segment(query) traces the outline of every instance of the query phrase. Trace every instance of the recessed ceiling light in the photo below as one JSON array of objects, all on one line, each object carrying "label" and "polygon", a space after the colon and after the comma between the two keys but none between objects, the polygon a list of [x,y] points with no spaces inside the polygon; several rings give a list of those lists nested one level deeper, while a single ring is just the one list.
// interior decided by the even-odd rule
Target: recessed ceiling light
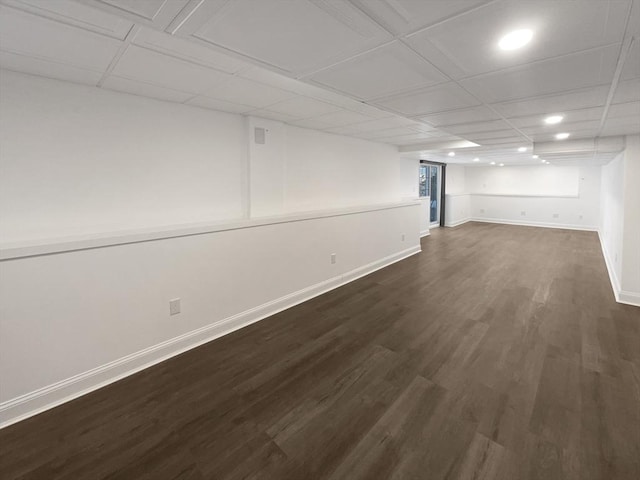
[{"label": "recessed ceiling light", "polygon": [[448,154],[449,157],[453,157],[455,156],[455,152],[452,151],[451,150]]},{"label": "recessed ceiling light", "polygon": [[562,140],[566,139],[571,135],[568,133],[559,133],[555,135],[555,138],[558,140]]},{"label": "recessed ceiling light", "polygon": [[524,46],[530,42],[533,36],[533,31],[529,29],[518,29],[520,30],[515,30],[507,34],[501,38],[498,44],[500,49],[509,51],[514,50],[520,48]]},{"label": "recessed ceiling light", "polygon": [[534,154],[533,156],[532,154],[532,158],[534,159],[538,159],[539,157],[539,156]]},{"label": "recessed ceiling light", "polygon": [[473,159],[473,162],[478,162],[481,160],[477,157]]},{"label": "recessed ceiling light", "polygon": [[490,162],[490,165],[494,165],[497,163],[495,162]]},{"label": "recessed ceiling light", "polygon": [[526,152],[527,150],[527,148],[525,147],[519,147],[518,150],[518,152]]},{"label": "recessed ceiling light", "polygon": [[564,117],[561,115],[553,115],[545,118],[544,121],[546,124],[550,124],[551,125],[560,123],[563,119]]},{"label": "recessed ceiling light", "polygon": [[546,163],[546,160],[542,159],[541,161],[542,163]]},{"label": "recessed ceiling light", "polygon": [[502,167],[504,166],[504,163],[500,163],[499,166]]}]

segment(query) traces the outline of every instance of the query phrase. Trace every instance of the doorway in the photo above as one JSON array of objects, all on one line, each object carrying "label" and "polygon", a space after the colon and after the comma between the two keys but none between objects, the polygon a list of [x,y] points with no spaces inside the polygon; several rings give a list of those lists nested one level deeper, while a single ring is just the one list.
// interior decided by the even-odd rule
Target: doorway
[{"label": "doorway", "polygon": [[429,221],[431,228],[440,227],[441,213],[441,207],[442,193],[441,189],[442,183],[442,165],[424,162],[420,164],[419,180],[419,192],[421,198],[429,197]]}]

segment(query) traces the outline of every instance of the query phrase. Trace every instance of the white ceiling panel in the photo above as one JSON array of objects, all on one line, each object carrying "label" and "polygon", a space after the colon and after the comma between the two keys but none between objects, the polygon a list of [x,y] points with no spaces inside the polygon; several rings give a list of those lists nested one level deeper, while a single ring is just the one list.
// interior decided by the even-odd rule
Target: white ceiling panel
[{"label": "white ceiling panel", "polygon": [[[544,114],[524,116],[512,118],[509,118],[509,122],[515,126],[520,128],[525,127],[541,127],[557,129],[561,129],[568,123],[593,120],[600,120],[604,111],[604,107],[595,107],[569,111],[559,110],[551,111]],[[564,117],[561,123],[554,125],[548,125],[543,121],[547,116],[552,114],[561,115]]]},{"label": "white ceiling panel", "polygon": [[300,97],[291,98],[269,106],[270,111],[283,113],[298,118],[308,118],[338,111],[341,109],[334,105],[307,97]]},{"label": "white ceiling panel", "polygon": [[327,122],[323,122],[318,120],[314,118],[309,118],[311,119],[306,119],[292,120],[290,123],[293,125],[305,128],[321,130],[332,128],[331,124]]},{"label": "white ceiling panel", "polygon": [[134,22],[153,26],[160,29],[166,28],[190,0],[82,0],[83,3],[88,4],[111,13],[133,20]]},{"label": "white ceiling panel", "polygon": [[606,119],[605,126],[608,131],[613,131],[612,135],[618,135],[618,133],[615,133],[615,128],[625,129],[630,128],[635,128],[634,133],[640,133],[640,117],[636,116],[629,116],[627,117],[615,117]]},{"label": "white ceiling panel", "polygon": [[640,38],[635,39],[627,55],[620,78],[622,80],[629,80],[637,78],[640,78]]},{"label": "white ceiling panel", "polygon": [[301,74],[325,67],[358,53],[377,46],[391,39],[391,35],[348,2],[315,1],[301,0],[294,1],[286,0],[237,0],[227,3],[218,1],[203,3],[179,30],[180,34],[190,34],[204,41],[221,46],[291,73]]},{"label": "white ceiling panel", "polygon": [[108,67],[121,45],[121,41],[95,33],[8,7],[0,7],[0,49],[7,52],[35,57],[61,63],[78,68],[102,71]]},{"label": "white ceiling panel", "polygon": [[102,77],[102,73],[98,71],[84,69],[48,60],[20,55],[7,52],[0,50],[0,68],[67,81],[77,83],[95,86]]},{"label": "white ceiling panel", "polygon": [[368,116],[345,110],[327,114],[316,117],[314,118],[321,122],[330,124],[333,127],[365,122],[366,121],[372,120],[372,118]]},{"label": "white ceiling panel", "polygon": [[590,50],[566,56],[498,72],[470,78],[460,81],[461,85],[488,103],[494,103],[542,95],[585,87],[604,84],[611,81],[616,67],[618,55],[620,48],[618,44],[598,49]]},{"label": "white ceiling panel", "polygon": [[187,101],[186,104],[192,105],[208,109],[230,113],[239,114],[244,114],[254,109],[254,107],[228,102],[222,100],[210,98],[205,96],[195,96]]},{"label": "white ceiling panel", "polygon": [[459,86],[454,81],[412,93],[389,98],[384,100],[379,100],[375,102],[378,105],[408,116],[423,116],[432,113],[440,112],[479,105],[479,101]]},{"label": "white ceiling panel", "polygon": [[450,125],[446,127],[443,127],[444,130],[459,135],[482,132],[501,130],[506,130],[512,127],[502,120],[494,120],[492,121],[475,122],[455,125]]},{"label": "white ceiling panel", "polygon": [[499,113],[508,118],[520,116],[534,115],[545,115],[560,111],[576,110],[585,108],[601,106],[605,104],[610,87],[607,85],[600,86],[564,92],[559,94],[549,95],[525,99],[516,101],[493,104],[492,107]]},{"label": "white ceiling panel", "polygon": [[[228,77],[225,82],[212,87],[203,92],[206,96],[234,103],[254,106],[254,108],[263,108],[290,98],[295,97],[294,93],[290,92],[239,77]],[[292,118],[296,118],[294,115],[288,115]]]},{"label": "white ceiling panel", "polygon": [[249,64],[229,55],[187,40],[173,36],[161,31],[155,30],[150,28],[142,27],[133,40],[134,44],[168,55],[180,58],[201,65],[223,71],[227,73],[235,73],[244,68],[247,68]]},{"label": "white ceiling panel", "polygon": [[480,140],[483,140],[499,138],[504,138],[508,137],[513,138],[517,138],[521,140],[525,140],[524,139],[519,132],[513,129],[506,128],[499,130],[495,130],[475,132],[471,132],[463,134],[457,134],[461,137],[476,142]]},{"label": "white ceiling panel", "polygon": [[629,80],[618,83],[612,102],[613,104],[632,102],[640,100],[640,78],[637,79]]},{"label": "white ceiling panel", "polygon": [[353,132],[369,132],[401,127],[412,127],[417,124],[413,121],[402,117],[397,117],[388,117],[369,121],[351,125]]},{"label": "white ceiling panel", "polygon": [[[352,133],[357,133],[358,136],[362,138],[381,138],[405,135],[412,135],[421,134],[428,135],[427,132],[418,132],[410,127],[396,127],[387,129],[370,131],[365,132],[361,131],[349,132]],[[352,127],[359,127],[360,124],[351,126]]]},{"label": "white ceiling panel", "polygon": [[91,31],[112,37],[120,40],[124,39],[134,24],[130,21],[119,17],[71,0],[3,0],[4,4],[16,7],[35,14]]},{"label": "white ceiling panel", "polygon": [[622,135],[636,135],[640,134],[640,122],[636,122],[631,124],[619,125],[614,124],[610,125],[606,124],[600,133],[601,136]]},{"label": "white ceiling panel", "polygon": [[397,41],[368,52],[313,75],[308,79],[322,85],[327,86],[360,99],[368,100],[374,98],[387,96],[412,89],[429,86],[444,82],[448,79],[434,67],[406,46]]},{"label": "white ceiling panel", "polygon": [[480,106],[472,108],[448,111],[421,117],[419,119],[437,127],[456,124],[495,120],[500,116],[490,109],[484,106]]},{"label": "white ceiling panel", "polygon": [[516,145],[520,145],[526,140],[521,137],[511,135],[506,137],[490,138],[475,139],[469,138],[468,140],[472,141],[481,145],[493,146]]},{"label": "white ceiling panel", "polygon": [[[415,34],[409,38],[411,45],[430,59],[433,53],[429,46],[434,46],[448,58],[457,68],[452,70],[448,64],[436,65],[455,78],[459,78],[461,72],[465,77],[525,64],[536,61],[622,41],[629,5],[629,1],[526,1],[502,0]],[[534,38],[526,48],[516,51],[503,51],[496,46],[502,36],[513,30],[527,28],[534,30]]]},{"label": "white ceiling panel", "polygon": [[290,123],[292,121],[296,118],[293,116],[278,112],[274,112],[267,109],[257,109],[259,110],[254,110],[248,113],[248,115],[279,121],[284,122]]},{"label": "white ceiling panel", "polygon": [[555,135],[556,133],[565,132],[571,133],[573,137],[573,132],[588,130],[591,131],[597,131],[600,125],[600,119],[571,122],[564,122],[558,125],[540,125],[529,127],[522,127],[521,131],[528,135],[541,135],[539,134]]},{"label": "white ceiling panel", "polygon": [[102,85],[106,89],[164,100],[181,103],[192,97],[192,94],[178,91],[150,84],[111,75],[105,79]]},{"label": "white ceiling panel", "polygon": [[608,111],[608,117],[611,118],[619,117],[636,116],[640,116],[640,100],[635,102],[627,102],[629,103],[611,105]]},{"label": "white ceiling panel", "polygon": [[431,25],[479,6],[488,2],[488,0],[457,0],[437,1],[395,0],[353,0],[353,2],[388,29],[397,35],[403,35]]},{"label": "white ceiling panel", "polygon": [[199,94],[209,91],[216,85],[228,80],[230,76],[224,73],[149,50],[131,45],[124,53],[112,72],[115,75],[188,93]]}]

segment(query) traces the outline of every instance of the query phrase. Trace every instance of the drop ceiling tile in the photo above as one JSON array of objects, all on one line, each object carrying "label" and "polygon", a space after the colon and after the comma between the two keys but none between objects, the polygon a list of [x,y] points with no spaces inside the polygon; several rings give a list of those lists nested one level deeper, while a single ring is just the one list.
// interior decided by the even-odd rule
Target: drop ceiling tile
[{"label": "drop ceiling tile", "polygon": [[629,102],[627,103],[610,105],[608,112],[608,118],[624,117],[629,116],[640,116],[640,100],[635,102]]},{"label": "drop ceiling tile", "polygon": [[485,140],[489,139],[510,137],[511,138],[520,138],[522,141],[522,137],[516,130],[507,128],[502,129],[478,132],[471,132],[463,134],[457,134],[460,136],[468,140],[475,142],[479,140]]},{"label": "drop ceiling tile", "polygon": [[105,79],[102,85],[103,88],[116,91],[168,101],[181,103],[192,97],[192,94],[178,91],[150,84],[111,75]]},{"label": "drop ceiling tile", "polygon": [[131,45],[122,56],[113,70],[114,75],[160,86],[180,91],[196,94],[201,94],[212,89],[213,86],[228,80],[230,76],[221,72],[194,64],[140,47]]},{"label": "drop ceiling tile", "polygon": [[0,49],[11,53],[35,57],[60,63],[79,68],[103,71],[108,67],[121,45],[121,41],[51,20],[8,7],[0,7]]},{"label": "drop ceiling tile", "polygon": [[601,85],[611,81],[616,67],[619,49],[619,45],[612,45],[607,47],[586,51],[529,65],[461,80],[460,84],[487,103],[495,103],[524,98],[568,91],[578,88]]},{"label": "drop ceiling tile", "polygon": [[525,127],[521,128],[521,131],[528,135],[534,135],[547,134],[552,136],[560,132],[570,132],[573,136],[573,132],[587,130],[597,130],[600,125],[600,119],[593,120],[570,122],[564,122],[558,125],[539,125],[531,127]]},{"label": "drop ceiling tile", "polygon": [[406,128],[416,124],[413,121],[402,117],[388,117],[350,125],[351,132],[371,132],[389,129],[392,128]]},{"label": "drop ceiling tile", "polygon": [[437,127],[441,126],[492,120],[498,119],[500,117],[489,108],[484,106],[480,106],[472,108],[448,111],[421,117],[419,119]]},{"label": "drop ceiling tile", "polygon": [[130,19],[137,23],[151,25],[159,29],[165,29],[170,23],[181,11],[187,4],[189,0],[82,0],[84,3],[117,15],[125,17]]},{"label": "drop ceiling tile", "polygon": [[254,110],[248,113],[248,115],[289,123],[297,119],[296,117],[282,113],[278,112],[274,112],[267,109],[257,109],[259,110]]},{"label": "drop ceiling tile", "polygon": [[487,0],[453,0],[430,2],[411,0],[354,0],[355,4],[366,12],[378,22],[397,35],[403,35],[436,23],[474,8],[480,5],[488,3]]},{"label": "drop ceiling tile", "polygon": [[96,86],[102,76],[102,72],[84,69],[65,64],[55,62],[47,60],[0,51],[0,68],[20,72],[82,84]]},{"label": "drop ceiling tile", "polygon": [[455,109],[475,106],[480,104],[480,102],[453,82],[439,85],[411,93],[376,101],[375,103],[380,106],[391,109],[401,114],[408,116],[423,116],[432,113],[441,112]]},{"label": "drop ceiling tile", "polygon": [[617,86],[612,102],[615,104],[631,102],[640,100],[640,78],[636,79],[630,80],[620,82]]},{"label": "drop ceiling tile", "polygon": [[[382,130],[364,131],[360,130],[352,133],[357,133],[359,137],[366,138],[380,138],[397,136],[408,135],[427,135],[427,132],[418,132],[409,127],[396,127],[394,128],[384,129]],[[358,124],[351,127],[357,127],[362,124]]]},{"label": "drop ceiling tile", "polygon": [[[543,127],[556,129],[560,128],[567,123],[592,120],[600,120],[604,111],[604,107],[594,107],[585,109],[571,110],[556,110],[544,114],[515,117],[508,119],[511,124],[519,128],[526,127]],[[564,118],[560,124],[552,125],[545,124],[544,120],[547,116],[561,114]]]},{"label": "drop ceiling tile", "polygon": [[205,96],[197,96],[188,100],[186,104],[200,107],[213,110],[237,114],[244,114],[254,109],[254,107],[227,102],[217,99],[210,98]]},{"label": "drop ceiling tile", "polygon": [[606,136],[629,135],[636,135],[640,134],[640,125],[639,123],[623,125],[608,125],[606,122],[604,127],[600,133],[600,136]]},{"label": "drop ceiling tile", "polygon": [[248,63],[235,58],[231,56],[201,45],[154,29],[143,27],[139,31],[135,36],[133,43],[142,47],[168,55],[176,57],[211,68],[217,69],[227,73],[235,73],[242,69],[247,67]]},{"label": "drop ceiling tile", "polygon": [[473,122],[464,124],[450,125],[442,128],[447,131],[459,135],[471,133],[484,132],[496,130],[503,130],[508,129],[511,127],[502,120],[492,120],[494,121]]},{"label": "drop ceiling tile", "polygon": [[603,106],[606,101],[610,86],[608,85],[600,85],[600,86],[555,94],[495,104],[491,105],[497,112],[508,118],[531,115],[547,115],[559,111],[563,111],[576,110],[585,108]]},{"label": "drop ceiling tile", "polygon": [[366,50],[377,46],[391,39],[391,35],[350,3],[344,2],[272,0],[268,1],[236,0],[232,2],[211,2],[202,4],[178,31],[182,34],[190,33],[197,38],[229,49],[291,73],[300,74],[328,66]]},{"label": "drop ceiling tile", "polygon": [[311,119],[294,120],[290,122],[293,125],[298,126],[302,128],[321,130],[332,128],[331,124],[327,122],[323,122],[313,118],[309,118]]},{"label": "drop ceiling tile", "polygon": [[[420,52],[430,59],[434,49],[438,49],[449,62],[436,65],[455,78],[480,74],[499,70],[614,43],[621,42],[628,13],[628,1],[601,1],[579,2],[579,8],[575,2],[561,1],[545,2],[542,9],[539,2],[522,2],[510,0],[502,0],[410,36],[408,41]],[[496,47],[501,37],[510,31],[519,28],[528,28],[534,30],[534,38],[525,48],[515,51],[503,51]]]},{"label": "drop ceiling tile", "polygon": [[481,145],[494,145],[498,146],[498,145],[502,146],[507,145],[518,145],[523,142],[523,138],[518,136],[506,136],[508,137],[492,138],[487,138],[472,140],[474,139],[468,139]]},{"label": "drop ceiling tile", "polygon": [[298,118],[309,118],[314,117],[328,113],[339,111],[340,108],[328,103],[319,101],[308,97],[298,96],[300,97],[291,98],[269,106],[270,111],[283,113]]},{"label": "drop ceiling tile", "polygon": [[45,17],[80,28],[112,37],[118,39],[123,40],[133,25],[131,21],[126,20],[119,17],[71,0],[57,0],[53,1],[31,0],[4,0],[4,4],[14,7]]},{"label": "drop ceiling tile", "polygon": [[640,78],[640,39],[635,39],[627,55],[620,78],[622,81]]},{"label": "drop ceiling tile", "polygon": [[345,110],[342,110],[337,112],[331,113],[316,117],[315,119],[321,122],[330,124],[331,126],[335,127],[353,124],[360,123],[371,120],[371,117],[366,116],[358,113]]},{"label": "drop ceiling tile", "polygon": [[605,122],[605,128],[609,131],[615,131],[616,128],[621,130],[628,131],[628,129],[634,129],[633,133],[640,133],[640,117],[636,116],[630,116],[626,117],[621,117],[607,118]]},{"label": "drop ceiling tile", "polygon": [[315,83],[333,88],[341,92],[363,100],[387,96],[397,93],[421,87],[425,87],[444,82],[448,79],[429,63],[401,43],[397,41],[348,60],[332,67],[314,74],[307,79]]},{"label": "drop ceiling tile", "polygon": [[[263,108],[277,103],[295,96],[294,93],[235,76],[231,77],[227,77],[226,81],[206,90],[204,94],[209,97],[240,104],[254,106],[254,108]],[[287,117],[296,118],[292,114]]]}]

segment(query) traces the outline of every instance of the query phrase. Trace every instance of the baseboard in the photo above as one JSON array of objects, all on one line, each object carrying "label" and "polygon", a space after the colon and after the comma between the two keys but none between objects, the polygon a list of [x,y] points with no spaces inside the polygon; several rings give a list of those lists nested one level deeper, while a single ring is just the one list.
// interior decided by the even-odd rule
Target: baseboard
[{"label": "baseboard", "polygon": [[96,368],[0,404],[0,429],[8,426],[91,392],[208,342],[256,322],[350,282],[420,252],[420,246],[416,245],[402,251],[290,294],[198,329],[134,353]]},{"label": "baseboard", "polygon": [[600,241],[602,251],[615,299],[619,303],[621,303],[640,307],[640,294],[634,292],[630,292],[622,290],[620,285],[621,285],[615,273],[612,262],[605,247],[601,232],[598,229],[598,237]]},{"label": "baseboard", "polygon": [[633,306],[640,307],[640,294],[634,292],[630,292],[622,290],[618,293],[617,298],[618,303],[621,303]]},{"label": "baseboard", "polygon": [[460,225],[464,224],[472,220],[470,219],[472,218],[465,218],[465,219],[450,223],[446,224],[445,223],[445,227],[456,227]]},{"label": "baseboard", "polygon": [[420,238],[425,237],[430,235],[430,230],[424,230],[426,231],[421,231],[420,234]]},{"label": "baseboard", "polygon": [[527,226],[547,228],[587,231],[598,231],[597,227],[591,226],[568,224],[558,224],[541,222],[527,221],[515,221],[503,219],[497,219],[477,217],[473,217],[467,220],[469,221],[512,225],[523,226]]}]

